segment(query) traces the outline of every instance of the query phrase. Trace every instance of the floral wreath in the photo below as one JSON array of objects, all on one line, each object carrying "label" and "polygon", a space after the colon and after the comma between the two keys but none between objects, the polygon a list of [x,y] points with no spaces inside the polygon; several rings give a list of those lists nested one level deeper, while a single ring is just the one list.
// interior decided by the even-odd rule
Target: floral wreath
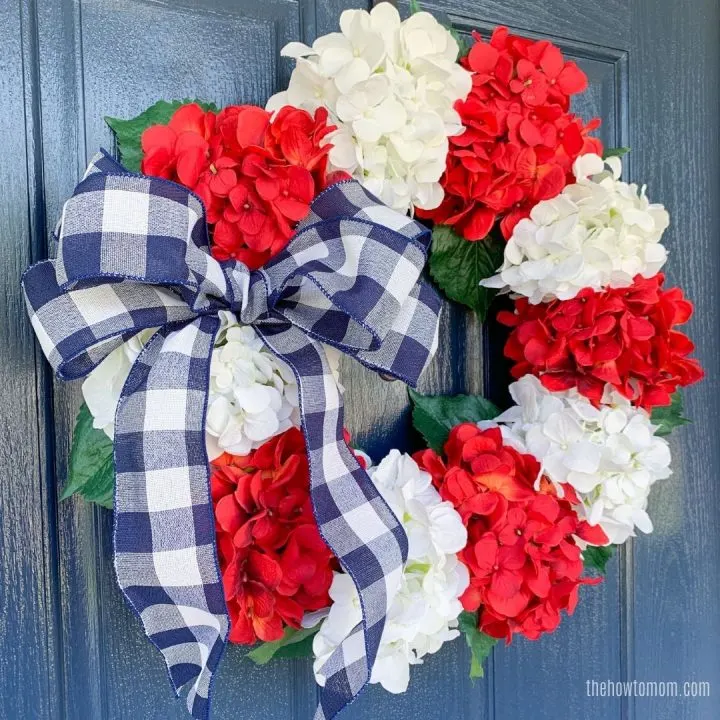
[{"label": "floral wreath", "polygon": [[[188,686],[187,706],[193,717],[207,717],[212,679],[226,641],[247,645],[253,662],[310,655],[322,693],[317,718],[333,718],[369,681],[397,694],[408,688],[411,668],[462,633],[471,649],[473,678],[498,639],[540,638],[575,610],[580,586],[598,584],[613,551],[639,530],[649,534],[648,496],[654,483],[671,475],[667,434],[684,420],[679,388],[702,379],[691,341],[676,328],[691,318],[692,305],[678,288],[664,288],[666,210],[621,178],[623,148],[608,151],[592,133],[600,121],[585,122],[570,111],[570,97],[586,89],[587,76],[549,41],[521,38],[500,27],[466,47],[452,31],[418,8],[403,22],[394,6],[382,2],[370,12],[349,9],[340,16],[340,32],[283,48],[296,62],[287,90],[270,98],[267,107],[160,101],[132,120],[108,119],[123,167],[104,152],[97,156],[66,206],[57,231],[58,257],[31,267],[22,278],[30,315],[43,350],[63,380],[86,376],[63,497],[78,495],[115,511],[115,561],[120,587],[167,663],[175,690]],[[502,412],[481,396],[430,397],[411,390],[413,422],[427,446],[411,455],[394,450],[376,464],[350,442],[342,423],[340,352],[413,385],[437,347],[438,296],[421,274],[427,253],[430,279],[445,295],[484,316],[495,293],[511,293],[497,320],[510,329],[504,353],[512,363],[511,407]]]}]

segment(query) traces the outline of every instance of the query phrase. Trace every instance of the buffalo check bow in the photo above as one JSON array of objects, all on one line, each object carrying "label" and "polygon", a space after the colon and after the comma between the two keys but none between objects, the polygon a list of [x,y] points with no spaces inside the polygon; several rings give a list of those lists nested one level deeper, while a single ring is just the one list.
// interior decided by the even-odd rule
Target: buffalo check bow
[{"label": "buffalo check bow", "polygon": [[423,226],[381,204],[355,181],[340,182],[319,195],[285,251],[255,272],[237,261],[219,262],[210,256],[203,203],[189,190],[169,181],[129,173],[104,152],[97,155],[64,208],[59,230],[57,259],[38,263],[25,271],[23,286],[32,324],[44,352],[61,380],[84,377],[118,346],[144,328],[158,328],[131,369],[116,412],[114,453],[116,474],[114,546],[117,581],[149,637],[164,656],[175,692],[191,682],[186,705],[194,718],[207,718],[212,680],[226,642],[229,624],[217,558],[204,431],[210,358],[219,324],[218,310],[230,310],[259,333],[269,348],[292,367],[297,379],[311,478],[311,497],[320,532],[358,588],[364,616],[321,669],[325,679],[315,720],[329,720],[352,701],[369,679],[389,608],[398,589],[408,544],[403,529],[343,440],[343,401],[319,341],[333,345],[372,369],[414,384],[436,349],[440,300],[421,278],[430,234]]}]

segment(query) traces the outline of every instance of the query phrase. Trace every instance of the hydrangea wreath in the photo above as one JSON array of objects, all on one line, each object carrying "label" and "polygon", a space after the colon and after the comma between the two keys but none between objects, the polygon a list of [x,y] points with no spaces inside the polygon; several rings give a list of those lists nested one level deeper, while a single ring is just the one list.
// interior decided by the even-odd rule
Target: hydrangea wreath
[{"label": "hydrangea wreath", "polygon": [[[685,421],[679,389],[703,377],[690,340],[678,329],[693,313],[681,289],[664,287],[666,210],[637,185],[621,180],[623,149],[607,150],[593,134],[600,121],[585,121],[570,110],[571,97],[587,88],[586,74],[549,41],[525,39],[499,26],[488,40],[475,32],[468,48],[430,14],[417,10],[405,21],[389,3],[372,9],[344,11],[339,32],[320,37],[311,46],[291,42],[282,52],[296,61],[287,90],[270,98],[267,107],[160,101],[132,120],[108,119],[125,172],[165,179],[202,200],[211,256],[223,266],[260,270],[287,253],[327,189],[355,180],[374,196],[374,220],[395,231],[403,214],[432,222],[429,275],[448,298],[485,315],[494,293],[509,293],[514,309],[498,312],[498,321],[511,329],[504,353],[512,363],[511,407],[502,412],[480,396],[428,397],[411,390],[414,424],[427,446],[411,455],[394,450],[376,463],[357,449],[354,456],[407,537],[406,551],[363,672],[337,707],[324,703],[317,717],[332,717],[369,680],[396,694],[408,690],[411,668],[462,634],[472,651],[471,677],[477,677],[495,642],[519,634],[534,640],[556,629],[564,613],[573,614],[581,586],[598,584],[617,546],[653,528],[647,502],[654,483],[671,475],[668,433]],[[324,687],[336,672],[338,650],[359,626],[370,638],[360,582],[323,532],[305,437],[298,374],[243,314],[218,309],[218,326],[211,345],[204,430],[217,560],[232,642],[252,646],[246,657],[260,665],[278,658],[313,656],[316,681]],[[149,364],[156,328],[144,326],[88,366],[63,498],[74,494],[112,509],[115,473],[112,441],[119,402],[138,381],[134,368]],[[321,350],[339,394],[338,344],[330,337]],[[50,360],[53,351],[41,310],[29,296],[34,325]],[[388,287],[413,286],[401,261]],[[353,260],[353,232],[345,238],[346,265]],[[208,711],[196,698],[189,710],[200,718]],[[177,690],[196,674],[172,676]],[[209,696],[200,675],[194,693]],[[346,644],[343,671],[352,677]],[[192,356],[179,337],[176,350]]]}]

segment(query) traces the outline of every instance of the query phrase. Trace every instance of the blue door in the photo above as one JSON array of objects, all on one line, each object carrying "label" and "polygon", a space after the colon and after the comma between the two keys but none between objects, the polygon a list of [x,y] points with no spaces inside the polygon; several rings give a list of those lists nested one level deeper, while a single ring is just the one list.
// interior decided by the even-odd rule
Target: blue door
[{"label": "blue door", "polygon": [[[284,43],[333,31],[348,0],[1,0],[0,5],[0,244],[0,304],[0,717],[4,720],[139,720],[183,718],[182,704],[173,699],[160,655],[150,646],[116,587],[111,558],[111,513],[77,501],[58,503],[80,389],[55,385],[35,344],[18,290],[23,267],[47,254],[47,238],[61,206],[95,149],[113,142],[102,116],[131,117],[159,98],[197,97],[222,102],[260,103],[286,83],[290,67],[277,57]],[[606,146],[631,145],[629,177],[645,179],[674,216],[668,244],[673,255],[670,274],[698,304],[692,330],[709,377],[703,386],[687,393],[687,412],[696,422],[673,439],[675,474],[652,495],[655,532],[628,545],[599,588],[585,588],[577,614],[541,642],[520,641],[496,649],[482,681],[469,681],[467,652],[459,640],[414,670],[409,693],[396,698],[373,686],[343,716],[349,720],[375,719],[450,720],[700,720],[720,717],[720,574],[719,389],[720,339],[720,149],[717,129],[720,106],[720,6],[717,0],[447,0],[422,5],[447,17],[463,32],[505,23],[520,33],[551,38],[580,63],[592,80],[578,110],[586,117],[600,116]],[[292,660],[257,669],[233,647],[222,664],[214,708],[216,720],[311,719],[317,697],[309,661]],[[424,392],[484,392],[502,402],[507,382],[498,333],[455,306],[444,314],[442,352],[424,380]],[[412,443],[405,390],[348,363],[345,369],[349,425],[358,443],[377,458],[392,446],[407,447]],[[681,697],[613,697],[591,684],[609,680],[678,681]],[[684,697],[684,682],[710,682],[710,698]]]}]

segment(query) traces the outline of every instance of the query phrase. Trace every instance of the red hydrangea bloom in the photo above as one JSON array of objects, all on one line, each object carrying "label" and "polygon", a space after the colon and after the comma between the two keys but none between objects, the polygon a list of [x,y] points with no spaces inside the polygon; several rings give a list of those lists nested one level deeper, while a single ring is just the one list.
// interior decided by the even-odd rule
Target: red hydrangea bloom
[{"label": "red hydrangea bloom", "polygon": [[285,106],[277,112],[266,134],[265,146],[274,157],[281,157],[294,166],[305,168],[313,173],[316,182],[321,188],[325,181],[327,169],[329,146],[323,144],[324,138],[336,128],[327,125],[327,114],[324,110],[312,116],[306,111],[290,106]]},{"label": "red hydrangea bloom", "polygon": [[572,165],[578,155],[589,152],[603,153],[599,139],[589,137],[588,133],[599,126],[598,119],[586,124],[569,111],[570,96],[586,89],[587,78],[574,62],[566,62],[558,48],[546,40],[536,41],[511,35],[506,27],[497,27],[488,43],[477,33],[473,34],[476,42],[461,63],[474,74],[472,88],[466,100],[455,105],[466,131],[450,140],[446,171],[441,181],[445,191],[444,200],[438,208],[430,211],[418,211],[418,215],[452,227],[467,240],[476,241],[485,238],[498,219],[504,238],[509,238],[515,225],[537,202],[556,196],[572,178]]},{"label": "red hydrangea bloom", "polygon": [[532,305],[524,298],[515,300],[515,313],[503,312],[498,314],[499,321],[513,329],[505,347],[505,355],[516,363],[511,372],[517,378],[529,373],[537,375],[545,387],[553,392],[574,387],[596,404],[601,401],[605,384],[609,383],[633,403],[646,409],[671,404],[671,395],[677,388],[699,381],[704,375],[698,360],[686,357],[694,351],[694,345],[685,334],[674,329],[691,318],[693,306],[679,288],[662,290],[664,275],[660,273],[648,279],[637,276],[630,287],[596,292],[591,289],[582,290],[575,299]]},{"label": "red hydrangea bloom", "polygon": [[293,428],[269,441],[247,456],[223,455],[212,463],[211,490],[215,513],[218,553],[226,600],[231,621],[230,641],[242,644],[252,644],[258,640],[272,641],[281,638],[285,626],[299,627],[304,613],[326,607],[330,604],[328,592],[333,578],[334,558],[321,537],[312,512],[309,490],[309,471],[303,436],[298,429]]},{"label": "red hydrangea bloom", "polygon": [[167,125],[154,125],[142,134],[142,171],[147,174],[168,178],[184,185],[198,194],[205,204],[211,235],[211,252],[219,260],[237,259],[255,270],[287,246],[296,224],[308,214],[311,200],[326,186],[327,155],[331,146],[325,142],[327,135],[335,129],[328,121],[327,110],[320,108],[313,117],[306,111],[290,107],[283,108],[272,118],[270,113],[256,106],[229,106],[219,112],[205,111],[197,103],[180,106]]},{"label": "red hydrangea bloom", "polygon": [[214,131],[215,123],[215,113],[206,113],[198,104],[190,104],[179,107],[167,125],[154,125],[144,131],[141,140],[143,154],[142,171],[147,174],[161,177],[172,178],[189,187],[193,187],[197,184],[203,159],[208,151],[210,139]]},{"label": "red hydrangea bloom", "polygon": [[430,450],[416,454],[415,459],[430,474],[443,499],[453,503],[468,530],[468,543],[458,556],[469,569],[470,585],[460,600],[467,611],[478,611],[479,629],[493,637],[511,639],[515,632],[532,639],[557,628],[563,609],[572,615],[578,600],[579,585],[598,583],[600,579],[582,578],[583,562],[575,536],[596,544],[607,544],[607,538],[599,526],[592,527],[578,517],[572,506],[578,501],[571,487],[567,486],[564,499],[557,497],[553,485],[543,477],[539,492],[533,488],[541,470],[539,462],[531,455],[521,453],[504,444],[500,428],[481,430],[475,424],[465,423],[453,428],[444,449],[446,460]]}]

